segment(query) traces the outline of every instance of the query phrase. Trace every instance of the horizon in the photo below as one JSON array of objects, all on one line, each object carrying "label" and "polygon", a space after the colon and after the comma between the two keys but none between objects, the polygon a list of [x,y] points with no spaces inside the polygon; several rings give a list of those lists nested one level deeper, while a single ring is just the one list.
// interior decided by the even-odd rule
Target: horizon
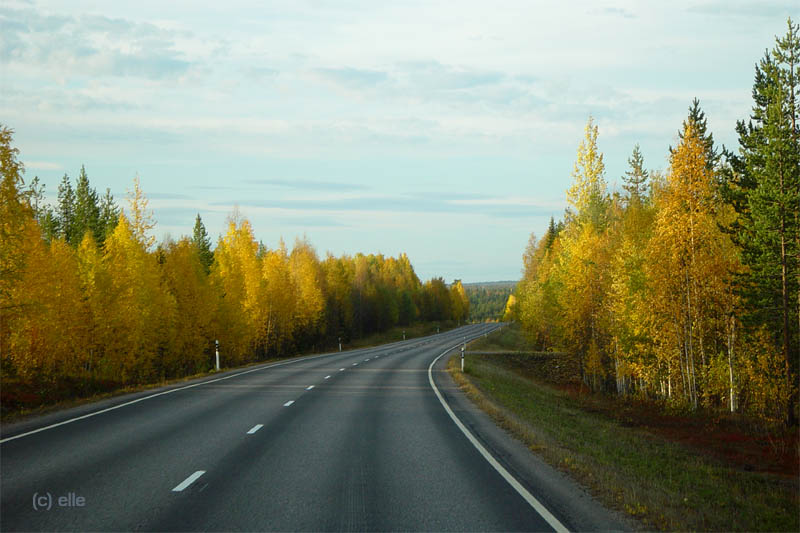
[{"label": "horizon", "polygon": [[236,205],[251,222],[257,237],[270,247],[305,236],[320,254],[407,254],[421,280],[437,277],[469,283],[520,279],[523,253],[530,234],[543,235],[550,217],[562,219],[576,151],[588,116],[594,116],[610,188],[615,191],[634,145],[640,143],[647,169],[667,169],[667,156],[694,97],[698,98],[716,142],[736,151],[735,122],[749,117],[754,65],[784,30],[793,2],[676,2],[667,6],[622,2],[581,2],[568,6],[513,1],[491,11],[475,1],[455,11],[448,3],[407,3],[391,6],[356,1],[344,7],[289,2],[256,7],[234,1],[223,8],[149,2],[95,6],[87,2],[10,1],[0,8],[1,115],[14,133],[28,181],[38,175],[51,202],[64,173],[75,179],[83,163],[93,187],[101,193],[109,186],[119,205],[126,207],[125,192],[137,174],[157,220],[156,238],[188,236],[199,212],[214,243],[224,231],[224,219]]}]

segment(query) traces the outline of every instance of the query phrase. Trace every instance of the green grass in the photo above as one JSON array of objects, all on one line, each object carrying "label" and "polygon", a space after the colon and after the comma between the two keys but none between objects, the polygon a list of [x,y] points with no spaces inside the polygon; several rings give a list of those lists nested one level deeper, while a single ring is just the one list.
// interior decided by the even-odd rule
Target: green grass
[{"label": "green grass", "polygon": [[[639,428],[627,427],[605,414],[587,410],[586,404],[570,393],[518,372],[503,355],[474,355],[467,358],[466,379],[451,365],[450,370],[476,402],[550,463],[569,472],[586,485],[607,505],[625,512],[639,520],[645,529],[719,531],[798,531],[800,527],[797,479],[741,470]],[[512,328],[506,328],[502,332],[471,345],[470,350],[496,351],[518,349],[524,345],[524,337]]]}]

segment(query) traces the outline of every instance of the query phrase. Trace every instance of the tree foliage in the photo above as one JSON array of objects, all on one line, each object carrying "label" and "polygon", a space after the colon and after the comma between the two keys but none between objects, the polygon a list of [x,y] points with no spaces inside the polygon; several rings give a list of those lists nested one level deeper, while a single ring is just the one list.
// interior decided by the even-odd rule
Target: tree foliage
[{"label": "tree foliage", "polygon": [[609,195],[603,176],[603,157],[597,148],[598,128],[590,117],[577,156],[564,224],[551,222],[543,239],[532,238],[523,256],[524,274],[514,293],[516,301],[507,316],[518,319],[540,350],[567,350],[580,360],[581,374],[575,377],[595,390],[660,399],[692,408],[705,407],[747,412],[772,423],[794,423],[798,407],[797,384],[800,332],[800,134],[796,101],[800,76],[800,42],[797,25],[789,19],[787,32],[756,66],[751,120],[738,122],[739,154],[717,149],[698,100],[694,99],[670,155],[667,173],[647,172],[637,144],[622,182],[625,196]]},{"label": "tree foliage", "polygon": [[[465,321],[469,314],[469,303],[460,280],[448,286],[439,278],[422,285],[405,253],[395,258],[381,255],[327,256],[323,262],[307,239],[297,240],[290,250],[281,240],[274,249],[257,240],[250,222],[235,211],[214,250],[198,213],[192,237],[155,243],[155,223],[137,176],[129,195],[129,208],[124,212],[116,205],[109,189],[100,199],[82,166],[75,188],[66,174],[60,184],[57,207],[43,205],[43,190],[36,179],[26,189],[10,128],[0,128],[2,179],[0,186],[0,268],[0,361],[4,377],[52,387],[64,379],[72,383],[145,383],[209,370],[213,364],[215,341],[219,341],[222,363],[229,366],[312,350],[323,350],[362,336],[422,320],[448,322]],[[53,231],[44,231],[45,222],[53,225]]]}]

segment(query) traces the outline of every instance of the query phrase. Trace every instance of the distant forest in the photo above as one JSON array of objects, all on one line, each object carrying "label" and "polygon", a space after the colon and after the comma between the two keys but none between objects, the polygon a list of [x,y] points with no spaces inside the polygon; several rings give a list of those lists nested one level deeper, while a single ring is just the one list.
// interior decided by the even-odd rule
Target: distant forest
[{"label": "distant forest", "polygon": [[470,303],[470,319],[475,322],[480,322],[500,320],[504,311],[506,303],[513,290],[516,285],[516,281],[498,281],[494,282],[463,284]]},{"label": "distant forest", "polygon": [[28,384],[38,390],[64,385],[83,390],[91,383],[143,384],[209,371],[218,339],[224,366],[235,366],[298,353],[323,350],[396,327],[423,322],[445,326],[467,320],[470,304],[459,280],[448,287],[442,278],[420,281],[406,253],[395,257],[367,254],[319,257],[311,243],[298,239],[290,249],[282,240],[271,249],[257,239],[249,221],[236,211],[230,216],[225,232],[214,248],[198,213],[192,235],[157,243],[152,234],[155,222],[137,178],[124,212],[108,190],[99,196],[82,167],[75,186],[66,174],[58,189],[58,203],[46,205],[43,187],[36,177],[26,185],[10,129],[0,124],[0,363],[4,388],[12,381]]}]

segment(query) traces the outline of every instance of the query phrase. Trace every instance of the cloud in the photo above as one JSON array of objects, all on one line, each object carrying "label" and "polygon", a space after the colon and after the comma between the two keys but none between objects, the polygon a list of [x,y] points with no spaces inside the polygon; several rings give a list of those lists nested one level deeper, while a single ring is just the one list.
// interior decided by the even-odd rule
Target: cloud
[{"label": "cloud", "polygon": [[735,17],[784,18],[791,15],[797,11],[797,5],[795,0],[790,1],[782,0],[761,0],[754,2],[747,0],[711,0],[694,4],[688,7],[687,11],[695,14],[716,16]]},{"label": "cloud", "polygon": [[630,11],[626,9],[617,7],[608,7],[601,10],[602,13],[609,15],[623,17],[621,18],[633,19],[637,18],[637,15]]},{"label": "cloud", "polygon": [[313,71],[320,79],[348,88],[358,88],[373,87],[382,83],[386,82],[389,78],[386,72],[351,68],[318,68]]},{"label": "cloud", "polygon": [[45,14],[33,8],[14,9],[2,7],[0,14],[2,29],[0,40],[0,59],[3,63],[38,64],[48,66],[52,73],[64,76],[108,75],[113,76],[129,76],[155,80],[178,76],[186,73],[192,65],[174,45],[175,32],[164,30],[152,24],[93,15],[67,16]]},{"label": "cloud", "polygon": [[189,196],[184,194],[170,193],[160,193],[156,192],[147,194],[147,197],[154,200],[192,200],[193,198]]},{"label": "cloud", "polygon": [[346,192],[366,189],[365,185],[351,183],[333,182],[318,180],[286,179],[249,179],[242,182],[251,185],[261,185],[301,190],[326,191],[333,191]]},{"label": "cloud", "polygon": [[25,168],[29,170],[59,170],[63,168],[60,164],[51,162],[41,161],[25,161],[24,164]]},{"label": "cloud", "polygon": [[[290,210],[309,212],[360,212],[364,213],[375,212],[404,214],[413,213],[464,214],[497,217],[525,217],[549,215],[563,211],[563,203],[543,203],[528,199],[500,198],[483,198],[467,195],[467,200],[463,195],[431,192],[394,195],[370,195],[333,199],[328,198],[288,199],[265,199],[249,198],[240,203],[241,207]],[[211,202],[212,206],[228,206],[232,202]]]}]

